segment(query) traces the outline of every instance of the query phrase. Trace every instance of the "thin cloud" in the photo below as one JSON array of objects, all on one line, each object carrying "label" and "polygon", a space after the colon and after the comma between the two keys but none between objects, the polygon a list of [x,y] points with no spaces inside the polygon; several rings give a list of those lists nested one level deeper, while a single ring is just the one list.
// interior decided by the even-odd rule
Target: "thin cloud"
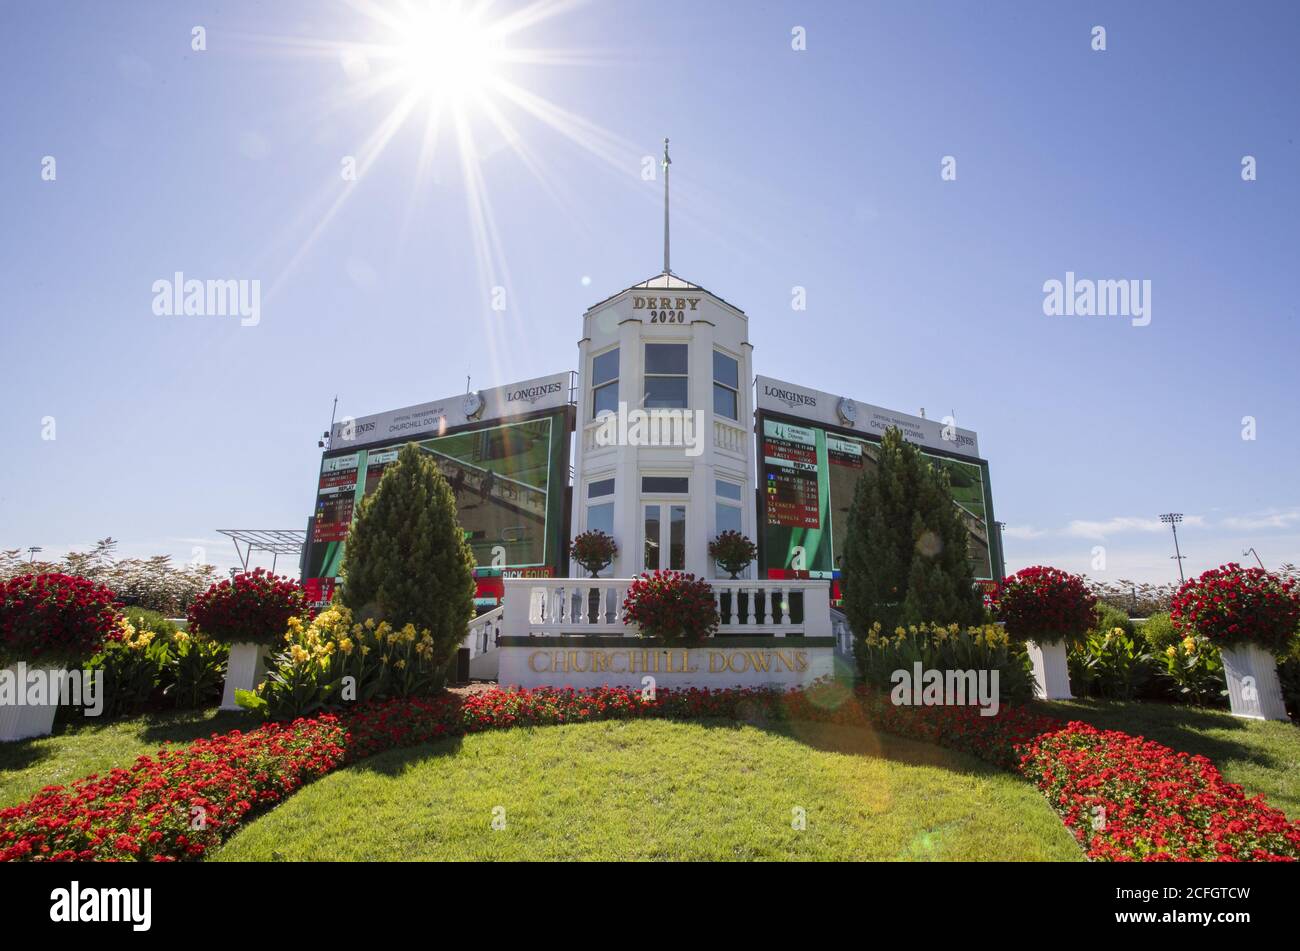
[{"label": "thin cloud", "polygon": [[1288,529],[1300,527],[1300,510],[1277,512],[1268,512],[1245,516],[1224,518],[1219,524],[1222,528],[1244,531],[1255,531],[1273,529]]},{"label": "thin cloud", "polygon": [[[1065,534],[1072,537],[1091,539],[1099,539],[1114,535],[1141,532],[1150,533],[1168,531],[1168,526],[1157,517],[1116,516],[1104,521],[1082,520],[1071,521],[1065,530]],[[1204,525],[1204,518],[1200,516],[1184,516],[1182,525],[1200,527]]]}]

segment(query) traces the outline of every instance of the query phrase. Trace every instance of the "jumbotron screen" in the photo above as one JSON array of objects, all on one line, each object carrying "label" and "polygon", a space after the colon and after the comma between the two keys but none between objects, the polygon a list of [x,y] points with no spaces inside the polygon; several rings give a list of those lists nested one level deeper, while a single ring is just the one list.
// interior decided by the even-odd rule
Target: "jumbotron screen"
[{"label": "jumbotron screen", "polygon": [[[760,415],[760,524],[763,535],[761,567],[766,577],[839,578],[848,514],[858,480],[878,466],[880,442],[829,431],[815,425],[786,422]],[[948,458],[921,449],[923,456],[949,474],[953,502],[968,529],[968,552],[976,580],[995,579],[995,556],[989,541],[988,516],[992,510],[986,463]]]},{"label": "jumbotron screen", "polygon": [[[554,576],[562,566],[563,511],[569,449],[566,410],[525,420],[492,423],[443,436],[413,440],[433,460],[451,487],[459,520],[475,556],[479,608],[493,607],[499,601],[502,576]],[[328,601],[342,566],[348,531],[362,499],[377,488],[386,467],[393,463],[406,440],[324,457],[319,481],[306,578],[311,600]]]}]

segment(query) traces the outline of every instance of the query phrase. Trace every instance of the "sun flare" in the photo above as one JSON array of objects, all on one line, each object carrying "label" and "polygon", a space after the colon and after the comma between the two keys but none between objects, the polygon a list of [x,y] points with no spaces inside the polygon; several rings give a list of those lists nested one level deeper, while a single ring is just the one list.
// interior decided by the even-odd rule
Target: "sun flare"
[{"label": "sun flare", "polygon": [[[509,152],[559,208],[575,207],[575,196],[530,141],[541,129],[557,133],[620,178],[639,166],[642,149],[584,117],[543,97],[538,85],[541,70],[554,67],[598,66],[608,61],[606,52],[546,46],[546,38],[558,35],[547,24],[583,6],[589,0],[514,0],[509,4],[486,0],[341,0],[350,12],[338,38],[260,37],[261,42],[302,55],[329,60],[342,71],[344,82],[325,104],[329,114],[360,113],[362,135],[348,156],[353,175],[340,186],[337,175],[326,185],[295,228],[306,228],[270,293],[306,256],[353,195],[368,194],[366,180],[395,141],[415,135],[419,152],[409,174],[410,199],[395,226],[400,237],[412,228],[425,196],[438,194],[432,183],[458,173],[466,211],[465,241],[475,260],[479,288],[501,289],[513,300],[510,271],[490,196],[483,156]],[[525,324],[515,324],[510,334],[488,335],[489,360],[495,363],[504,349],[527,346]],[[500,317],[484,293],[484,318]]]},{"label": "sun flare", "polygon": [[480,7],[468,10],[458,5],[435,3],[416,10],[398,31],[402,34],[393,45],[394,63],[398,84],[435,99],[456,101],[475,96],[486,90],[497,76],[497,68],[506,56],[504,38],[494,25],[483,21]]}]

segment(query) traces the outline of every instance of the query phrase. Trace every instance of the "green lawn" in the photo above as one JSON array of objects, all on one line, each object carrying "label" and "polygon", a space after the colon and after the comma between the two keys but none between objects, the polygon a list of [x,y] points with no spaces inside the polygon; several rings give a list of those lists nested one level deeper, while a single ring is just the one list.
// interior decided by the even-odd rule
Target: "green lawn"
[{"label": "green lawn", "polygon": [[[801,725],[770,729],[711,722],[617,721],[499,731],[384,754],[319,781],[243,830],[214,857],[220,859],[802,859],[1078,859],[1079,851],[1040,795],[1023,780],[958,754],[894,737],[836,727]],[[1290,724],[1241,720],[1222,712],[1147,703],[1076,701],[1038,705],[1047,713],[1145,736],[1181,751],[1205,754],[1233,781],[1300,819],[1300,728]],[[104,723],[88,721],[60,727],[52,737],[0,745],[0,806],[10,805],[53,785],[128,764],[168,740],[182,742],[256,724],[245,716],[208,709]],[[798,833],[790,827],[794,807],[806,809],[807,829]],[[491,830],[494,806],[504,807],[505,830]]]},{"label": "green lawn", "polygon": [[234,729],[255,727],[257,722],[237,712],[221,713],[213,709],[177,712],[106,722],[84,717],[80,723],[57,725],[55,733],[48,737],[0,744],[0,806],[12,805],[30,797],[49,785],[65,785],[93,773],[102,773],[114,767],[128,767],[139,755],[155,753],[164,741],[185,742]]},{"label": "green lawn", "polygon": [[[865,731],[801,725],[779,731],[711,722],[612,721],[489,732],[384,754],[324,778],[239,832],[213,857],[218,860],[300,860],[815,859],[1080,860],[1080,850],[1035,788],[1018,778],[951,751]],[[806,810],[806,831],[791,828],[796,807]],[[491,828],[496,806],[506,828]]]},{"label": "green lawn", "polygon": [[1085,700],[1039,704],[1046,713],[1063,718],[1083,720],[1099,728],[1116,729],[1151,739],[1179,751],[1207,756],[1228,780],[1242,785],[1248,794],[1262,794],[1270,804],[1285,811],[1292,819],[1300,819],[1300,727],[1290,723],[1241,719],[1221,711],[1153,703]]}]

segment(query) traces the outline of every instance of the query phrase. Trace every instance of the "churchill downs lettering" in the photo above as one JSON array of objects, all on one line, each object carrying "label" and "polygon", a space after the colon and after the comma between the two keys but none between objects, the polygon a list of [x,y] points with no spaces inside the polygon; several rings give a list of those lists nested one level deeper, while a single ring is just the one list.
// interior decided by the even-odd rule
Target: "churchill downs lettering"
[{"label": "churchill downs lettering", "polygon": [[807,651],[788,649],[727,650],[709,649],[691,651],[684,649],[568,649],[534,651],[529,655],[528,664],[533,673],[645,673],[656,674],[691,673],[800,672],[806,671],[809,666]]}]

